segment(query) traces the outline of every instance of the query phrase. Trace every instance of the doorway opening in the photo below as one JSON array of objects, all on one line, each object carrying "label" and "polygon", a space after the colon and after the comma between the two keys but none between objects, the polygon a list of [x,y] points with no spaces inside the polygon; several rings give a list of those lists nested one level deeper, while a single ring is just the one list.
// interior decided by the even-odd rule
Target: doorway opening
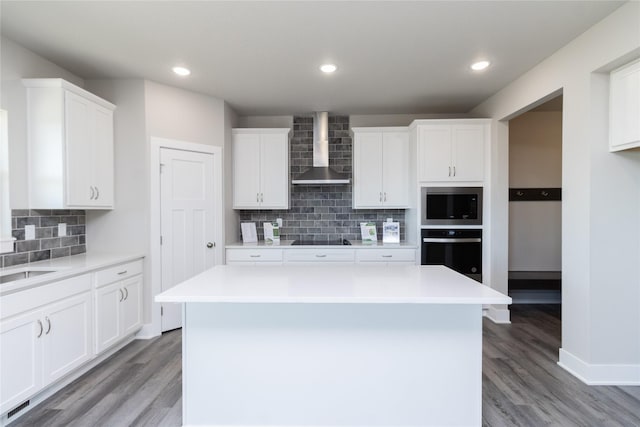
[{"label": "doorway opening", "polygon": [[514,304],[557,304],[557,313],[560,313],[561,291],[562,203],[561,199],[562,173],[562,116],[563,96],[559,95],[509,121],[509,237],[508,290]]}]

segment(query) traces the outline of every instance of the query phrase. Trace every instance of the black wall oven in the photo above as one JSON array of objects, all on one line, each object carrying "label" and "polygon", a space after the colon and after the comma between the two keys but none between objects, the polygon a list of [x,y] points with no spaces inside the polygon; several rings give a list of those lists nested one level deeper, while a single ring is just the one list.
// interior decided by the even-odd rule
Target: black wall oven
[{"label": "black wall oven", "polygon": [[422,240],[421,255],[421,265],[444,265],[477,281],[482,282],[482,229],[423,229],[421,233]]},{"label": "black wall oven", "polygon": [[448,226],[469,225],[482,225],[482,217],[483,191],[482,187],[423,187],[421,190],[421,222],[423,226],[444,225]]}]

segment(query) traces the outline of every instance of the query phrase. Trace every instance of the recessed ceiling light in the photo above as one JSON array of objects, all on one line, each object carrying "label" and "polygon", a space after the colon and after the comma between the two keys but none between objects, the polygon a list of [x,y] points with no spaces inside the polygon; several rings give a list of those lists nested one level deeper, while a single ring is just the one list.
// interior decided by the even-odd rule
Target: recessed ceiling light
[{"label": "recessed ceiling light", "polygon": [[320,66],[320,70],[325,73],[332,73],[336,71],[337,69],[337,67],[333,64],[325,64]]},{"label": "recessed ceiling light", "polygon": [[486,69],[490,64],[490,62],[485,60],[481,61],[480,61],[473,63],[470,67],[471,69],[475,71],[480,71]]},{"label": "recessed ceiling light", "polygon": [[191,71],[188,69],[183,67],[177,66],[175,67],[172,68],[172,69],[174,73],[180,76],[187,76],[191,74]]}]

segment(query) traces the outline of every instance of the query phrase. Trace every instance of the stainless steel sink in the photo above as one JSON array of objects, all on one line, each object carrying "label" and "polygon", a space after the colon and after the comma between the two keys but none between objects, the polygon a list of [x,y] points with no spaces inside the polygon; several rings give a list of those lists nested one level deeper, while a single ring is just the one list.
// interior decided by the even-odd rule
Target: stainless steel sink
[{"label": "stainless steel sink", "polygon": [[58,270],[39,270],[25,269],[25,270],[8,273],[0,276],[0,284],[6,283],[38,276],[45,274],[52,273]]}]

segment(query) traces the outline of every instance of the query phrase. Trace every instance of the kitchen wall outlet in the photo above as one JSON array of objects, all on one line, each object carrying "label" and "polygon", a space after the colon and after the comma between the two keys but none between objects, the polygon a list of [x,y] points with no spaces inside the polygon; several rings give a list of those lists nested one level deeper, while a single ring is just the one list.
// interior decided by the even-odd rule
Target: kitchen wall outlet
[{"label": "kitchen wall outlet", "polygon": [[66,236],[67,234],[67,224],[65,223],[59,223],[58,226],[58,237]]},{"label": "kitchen wall outlet", "polygon": [[25,225],[25,240],[34,240],[35,238],[35,225]]},{"label": "kitchen wall outlet", "polygon": [[281,218],[277,218],[276,221],[278,225],[278,227],[282,228],[283,224],[283,219]]}]

